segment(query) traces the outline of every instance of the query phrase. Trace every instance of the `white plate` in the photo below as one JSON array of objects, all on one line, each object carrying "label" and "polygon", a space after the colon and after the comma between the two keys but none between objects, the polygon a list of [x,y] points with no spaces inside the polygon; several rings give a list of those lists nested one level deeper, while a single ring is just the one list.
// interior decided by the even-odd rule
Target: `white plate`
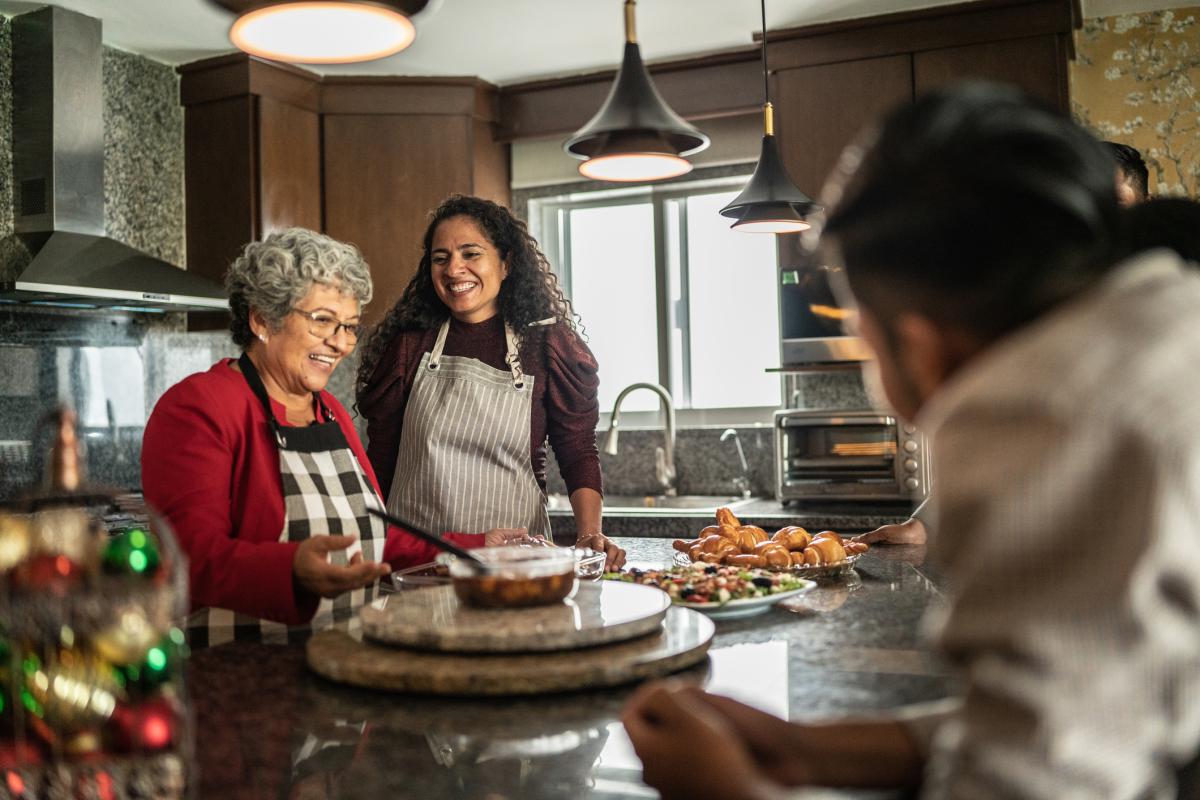
[{"label": "white plate", "polygon": [[804,585],[796,589],[760,597],[731,600],[723,604],[717,603],[699,603],[679,602],[674,604],[698,611],[715,620],[739,619],[763,613],[776,604],[786,599],[797,596],[817,586],[814,581],[804,580]]}]

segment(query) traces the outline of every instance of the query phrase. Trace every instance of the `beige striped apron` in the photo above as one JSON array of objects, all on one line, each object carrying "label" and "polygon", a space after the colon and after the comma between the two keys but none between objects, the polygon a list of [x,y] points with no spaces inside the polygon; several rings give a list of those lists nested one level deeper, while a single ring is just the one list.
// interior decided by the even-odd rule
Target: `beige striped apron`
[{"label": "beige striped apron", "polygon": [[493,368],[476,359],[442,355],[450,324],[448,319],[439,331],[433,350],[423,355],[406,408],[395,473],[387,505],[390,512],[423,531],[479,533],[498,527],[525,528],[533,535],[551,535],[544,494],[535,478],[530,457],[531,412],[534,378],[521,372],[517,339],[511,328],[505,324],[508,371]]}]

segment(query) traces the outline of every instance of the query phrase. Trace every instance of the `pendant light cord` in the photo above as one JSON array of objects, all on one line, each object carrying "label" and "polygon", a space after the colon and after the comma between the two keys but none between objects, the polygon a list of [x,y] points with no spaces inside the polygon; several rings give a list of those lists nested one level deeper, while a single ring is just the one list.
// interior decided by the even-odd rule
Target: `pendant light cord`
[{"label": "pendant light cord", "polygon": [[764,87],[764,105],[770,103],[769,92],[769,86],[767,62],[767,33],[765,11],[765,0],[760,0],[761,6],[762,30],[762,56]]}]

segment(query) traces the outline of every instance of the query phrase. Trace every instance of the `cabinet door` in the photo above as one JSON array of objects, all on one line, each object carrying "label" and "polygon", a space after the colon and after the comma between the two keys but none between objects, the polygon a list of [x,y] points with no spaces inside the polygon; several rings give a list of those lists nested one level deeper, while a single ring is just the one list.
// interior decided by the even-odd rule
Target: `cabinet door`
[{"label": "cabinet door", "polygon": [[259,121],[259,235],[265,236],[276,230],[295,226],[321,230],[320,121],[317,112],[283,103],[267,97],[259,97],[258,101]]},{"label": "cabinet door", "polygon": [[817,197],[825,180],[846,145],[865,127],[899,104],[912,102],[911,57],[905,54],[886,57],[782,70],[775,75],[776,132],[784,162],[799,188],[812,197]]},{"label": "cabinet door", "polygon": [[[911,62],[909,54],[782,70],[775,75],[776,133],[785,165],[799,189],[818,200],[823,185],[845,146],[867,126],[875,122],[894,107],[912,102]],[[800,256],[800,236],[778,236],[780,265],[796,265]]]},{"label": "cabinet door", "polygon": [[980,79],[1011,83],[1065,111],[1068,107],[1066,71],[1066,55],[1058,36],[1053,33],[1026,38],[961,46],[915,53],[913,57],[914,87],[918,96],[936,87],[967,79]]},{"label": "cabinet door", "polygon": [[418,266],[421,254],[421,239],[431,210],[452,192],[472,192],[472,133],[470,117],[454,115],[389,115],[339,114],[324,116],[323,158],[325,181],[325,230],[329,236],[358,245],[370,266],[375,289],[374,299],[363,317],[373,323],[397,300]]}]

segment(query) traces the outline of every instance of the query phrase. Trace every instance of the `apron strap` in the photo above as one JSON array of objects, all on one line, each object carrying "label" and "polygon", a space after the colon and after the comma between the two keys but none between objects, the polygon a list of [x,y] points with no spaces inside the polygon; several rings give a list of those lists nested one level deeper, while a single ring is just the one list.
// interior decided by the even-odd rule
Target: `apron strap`
[{"label": "apron strap", "polygon": [[[287,438],[273,411],[267,392],[257,369],[245,351],[237,360],[241,371],[253,393],[260,401],[265,411],[270,429],[278,447],[284,450],[287,446]],[[324,415],[329,422],[335,421],[333,414],[324,404],[321,400],[319,394],[314,392],[313,397],[319,413]]]},{"label": "apron strap", "polygon": [[434,371],[440,367],[440,361],[442,356],[450,325],[450,320],[448,317],[440,327],[433,349],[431,352],[431,357],[427,368]]},{"label": "apron strap", "polygon": [[524,389],[525,383],[519,357],[519,344],[518,339],[514,331],[506,322],[504,326],[507,352],[504,360],[509,365],[513,378],[513,386],[518,390]]}]

